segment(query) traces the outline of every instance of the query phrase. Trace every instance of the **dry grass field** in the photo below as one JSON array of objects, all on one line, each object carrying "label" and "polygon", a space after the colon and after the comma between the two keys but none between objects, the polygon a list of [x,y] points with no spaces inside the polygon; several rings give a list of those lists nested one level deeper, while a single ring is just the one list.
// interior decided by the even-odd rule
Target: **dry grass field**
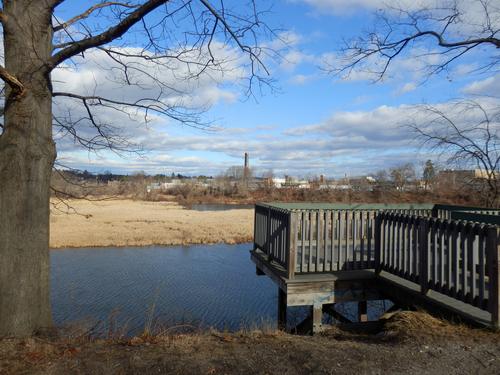
[{"label": "dry grass field", "polygon": [[103,200],[94,202],[86,200],[71,200],[66,202],[70,208],[59,205],[57,209],[53,208],[51,214],[51,233],[50,244],[51,248],[86,247],[169,245],[213,243],[223,242],[228,243],[238,243],[251,241],[253,234],[253,209],[243,209],[223,211],[207,211],[203,212],[185,209],[181,206],[172,202],[151,202],[127,200]]}]

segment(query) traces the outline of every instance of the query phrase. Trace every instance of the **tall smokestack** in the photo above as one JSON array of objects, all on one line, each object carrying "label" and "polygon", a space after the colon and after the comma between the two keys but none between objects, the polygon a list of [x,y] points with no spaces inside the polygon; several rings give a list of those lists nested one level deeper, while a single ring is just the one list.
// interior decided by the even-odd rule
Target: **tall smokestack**
[{"label": "tall smokestack", "polygon": [[247,152],[245,152],[244,155],[244,165],[245,169],[248,169],[249,165],[249,156]]}]

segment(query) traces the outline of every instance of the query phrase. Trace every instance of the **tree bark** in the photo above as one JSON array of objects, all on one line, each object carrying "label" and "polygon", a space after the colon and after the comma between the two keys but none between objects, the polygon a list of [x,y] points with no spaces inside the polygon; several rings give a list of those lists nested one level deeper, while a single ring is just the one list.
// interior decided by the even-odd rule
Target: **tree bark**
[{"label": "tree bark", "polygon": [[52,51],[51,7],[47,0],[4,1],[3,18],[5,69],[17,78],[24,86],[23,95],[17,95],[7,86],[4,121],[4,132],[0,136],[0,336],[27,336],[52,324],[49,294],[49,222],[50,176],[56,153],[52,135],[52,104],[49,63]]}]

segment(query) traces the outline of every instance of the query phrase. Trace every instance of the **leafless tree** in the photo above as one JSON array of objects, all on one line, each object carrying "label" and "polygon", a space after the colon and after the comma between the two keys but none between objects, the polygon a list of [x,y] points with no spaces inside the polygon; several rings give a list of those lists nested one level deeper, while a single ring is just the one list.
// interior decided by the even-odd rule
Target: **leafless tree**
[{"label": "leafless tree", "polygon": [[[81,146],[89,150],[112,149],[118,152],[139,149],[135,140],[137,130],[122,129],[123,117],[147,124],[152,118],[159,116],[194,127],[207,126],[201,115],[205,105],[192,101],[192,95],[205,80],[223,81],[228,74],[245,79],[248,94],[257,85],[268,82],[265,65],[266,50],[257,39],[273,34],[263,22],[254,1],[240,2],[231,6],[222,1],[194,0],[134,0],[74,2],[73,7],[63,0],[3,0],[0,9],[0,23],[3,33],[4,55],[0,76],[4,83],[4,112],[0,140],[0,335],[24,336],[51,324],[49,296],[49,205],[51,172],[56,156],[55,140],[62,147]],[[88,64],[104,74],[88,75],[85,89],[73,81]],[[109,81],[115,84],[113,91],[103,89]],[[76,9],[82,10],[69,17],[60,16]],[[72,144],[64,140],[69,136]],[[84,2],[88,9],[81,9]]]},{"label": "leafless tree", "polygon": [[386,74],[392,62],[412,52],[411,59],[419,59],[423,61],[425,73],[429,75],[435,74],[448,70],[453,63],[474,51],[488,49],[489,58],[476,59],[477,64],[476,71],[494,70],[499,65],[500,57],[498,50],[500,46],[500,7],[497,1],[487,0],[447,0],[440,2],[436,2],[434,7],[428,6],[415,7],[411,5],[404,7],[391,7],[377,11],[375,24],[371,30],[352,40],[346,41],[340,52],[340,59],[336,59],[332,62],[326,62],[326,70],[342,75],[350,75],[354,70],[368,73],[375,80],[381,80]]},{"label": "leafless tree", "polygon": [[[346,42],[340,53],[327,63],[327,70],[342,76],[348,76],[355,72],[367,73],[369,77],[376,81],[381,80],[387,76],[391,67],[396,60],[407,59],[418,60],[425,77],[444,72],[451,72],[454,64],[460,62],[472,62],[472,73],[497,72],[500,61],[500,6],[496,0],[443,0],[445,1],[405,3],[405,7],[399,6],[391,6],[378,11],[373,28],[354,39]],[[497,134],[498,98],[490,98],[490,104],[486,107],[481,102],[464,101],[458,102],[446,109],[441,106],[422,106],[423,115],[427,117],[427,123],[416,122],[410,126],[424,145],[444,156],[448,165],[475,167],[486,177],[481,180],[486,194],[485,203],[498,205],[498,187]],[[480,116],[475,119],[470,118],[471,112]]]},{"label": "leafless tree", "polygon": [[474,168],[477,172],[468,181],[474,184],[473,188],[479,188],[484,194],[483,203],[489,206],[499,207],[500,189],[500,109],[495,102],[488,104],[470,100],[462,100],[454,103],[448,108],[441,108],[433,106],[422,106],[423,119],[413,122],[409,126],[423,147],[427,148],[432,152],[438,153],[446,162],[448,166],[460,168]]},{"label": "leafless tree", "polygon": [[395,167],[391,168],[390,173],[391,178],[393,183],[395,187],[398,191],[403,191],[408,188],[408,184],[415,181],[416,175],[414,165],[409,163]]},{"label": "leafless tree", "polygon": [[231,179],[231,180],[242,181],[249,178],[253,177],[253,171],[250,167],[246,168],[243,166],[232,166],[227,169],[225,173],[225,177],[227,177]]}]

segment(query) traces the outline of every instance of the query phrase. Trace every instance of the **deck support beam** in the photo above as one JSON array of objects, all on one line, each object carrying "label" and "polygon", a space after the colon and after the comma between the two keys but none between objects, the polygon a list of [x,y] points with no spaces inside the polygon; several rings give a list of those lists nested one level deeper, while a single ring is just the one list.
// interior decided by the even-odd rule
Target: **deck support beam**
[{"label": "deck support beam", "polygon": [[311,307],[312,323],[312,334],[317,333],[322,331],[322,325],[323,305],[320,303],[316,303]]},{"label": "deck support beam", "polygon": [[323,305],[323,311],[325,312],[341,323],[345,323],[348,324],[353,323],[350,319],[346,317],[342,314],[336,310],[334,308],[335,304],[327,304]]}]

